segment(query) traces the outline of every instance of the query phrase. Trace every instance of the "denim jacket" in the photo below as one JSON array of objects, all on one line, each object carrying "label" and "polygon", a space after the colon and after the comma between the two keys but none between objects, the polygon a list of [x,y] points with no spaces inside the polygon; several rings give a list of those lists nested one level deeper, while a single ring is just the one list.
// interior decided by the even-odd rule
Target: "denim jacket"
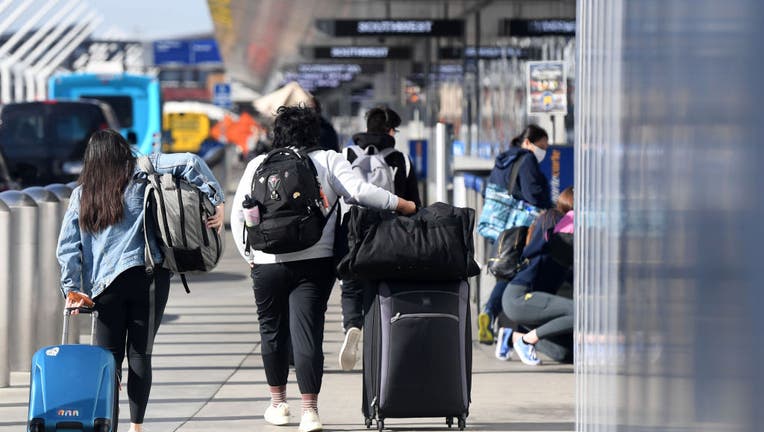
[{"label": "denim jacket", "polygon": [[[74,189],[70,198],[69,206],[63,220],[58,242],[57,257],[61,267],[61,291],[65,297],[70,290],[81,291],[95,298],[101,293],[123,272],[132,267],[145,265],[144,251],[145,245],[143,225],[144,208],[143,204],[145,183],[138,181],[146,176],[137,166],[132,180],[128,184],[124,193],[124,215],[121,221],[96,233],[89,233],[80,229],[79,218],[81,185]],[[206,164],[197,155],[186,153],[181,154],[153,154],[149,156],[156,172],[161,174],[168,173],[182,177],[200,188],[216,206],[225,201],[223,190]],[[149,234],[149,243],[155,262],[161,262],[163,258],[155,236]]]}]

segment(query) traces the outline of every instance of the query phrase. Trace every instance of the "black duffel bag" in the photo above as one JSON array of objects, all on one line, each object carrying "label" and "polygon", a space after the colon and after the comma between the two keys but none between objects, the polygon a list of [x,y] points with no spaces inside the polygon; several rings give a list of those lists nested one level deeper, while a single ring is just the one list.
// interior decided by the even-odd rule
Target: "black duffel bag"
[{"label": "black duffel bag", "polygon": [[390,280],[449,280],[464,279],[479,274],[480,270],[474,258],[473,234],[475,213],[473,209],[455,207],[441,202],[422,209],[412,216],[399,216],[391,212],[375,210],[356,206],[352,207],[348,216],[348,253],[340,260],[337,271],[342,279]]}]

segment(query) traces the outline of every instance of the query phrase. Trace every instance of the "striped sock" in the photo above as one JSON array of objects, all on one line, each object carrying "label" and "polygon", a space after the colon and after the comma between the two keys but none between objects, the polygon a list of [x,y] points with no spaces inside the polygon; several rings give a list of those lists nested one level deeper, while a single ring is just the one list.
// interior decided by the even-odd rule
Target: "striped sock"
[{"label": "striped sock", "polygon": [[302,408],[303,412],[309,411],[313,411],[318,412],[317,407],[317,400],[318,394],[302,394]]},{"label": "striped sock", "polygon": [[270,386],[269,389],[271,397],[271,406],[277,407],[281,403],[286,403],[286,385],[282,386]]}]

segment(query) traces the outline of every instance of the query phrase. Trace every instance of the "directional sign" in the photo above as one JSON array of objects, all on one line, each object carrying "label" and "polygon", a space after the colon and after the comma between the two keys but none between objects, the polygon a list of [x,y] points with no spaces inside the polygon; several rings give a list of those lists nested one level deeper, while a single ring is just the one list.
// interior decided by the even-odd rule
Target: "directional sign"
[{"label": "directional sign", "polygon": [[461,59],[463,55],[469,59],[474,59],[478,53],[480,59],[492,59],[511,58],[526,59],[541,58],[541,50],[533,47],[497,46],[481,46],[476,50],[474,46],[469,46],[465,49],[461,47],[443,47],[439,49],[439,58],[445,60],[456,60]]},{"label": "directional sign", "polygon": [[576,30],[576,23],[575,19],[504,19],[500,25],[500,36],[515,36],[522,37],[545,36],[565,36],[574,37]]},{"label": "directional sign", "polygon": [[464,35],[464,20],[431,19],[376,19],[370,20],[348,19],[332,20],[320,19],[315,22],[318,29],[332,36],[339,37],[382,36],[409,36],[432,37],[459,37]]},{"label": "directional sign", "polygon": [[338,60],[357,59],[388,59],[407,60],[412,58],[412,49],[408,46],[360,46],[342,45],[340,46],[323,46],[303,47],[302,51],[307,56],[311,56],[316,59],[334,59]]},{"label": "directional sign", "polygon": [[213,94],[213,104],[225,108],[230,109],[233,105],[232,100],[231,89],[231,85],[228,83],[218,83],[214,85]]}]

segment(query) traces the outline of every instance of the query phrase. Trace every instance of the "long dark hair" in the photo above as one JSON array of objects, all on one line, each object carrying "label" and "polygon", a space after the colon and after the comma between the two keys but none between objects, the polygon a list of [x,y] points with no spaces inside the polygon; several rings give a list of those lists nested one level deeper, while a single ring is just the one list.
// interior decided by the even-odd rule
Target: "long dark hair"
[{"label": "long dark hair", "polygon": [[545,210],[540,213],[529,229],[527,234],[526,243],[529,243],[533,233],[538,225],[544,232],[555,226],[556,224],[568,211],[573,210],[573,185],[561,191],[558,198],[556,207]]},{"label": "long dark hair", "polygon": [[82,188],[79,223],[81,228],[85,231],[95,233],[122,220],[124,211],[123,193],[135,169],[136,161],[129,144],[119,133],[111,129],[104,129],[91,134],[84,156],[83,168],[78,181]]},{"label": "long dark hair", "polygon": [[314,147],[318,146],[320,133],[320,118],[318,114],[314,109],[303,106],[282,106],[277,109],[277,117],[275,118],[273,130],[273,148],[278,148],[292,146],[302,149]]},{"label": "long dark hair", "polygon": [[531,143],[535,143],[544,138],[548,139],[548,135],[546,131],[542,128],[534,124],[529,124],[523,131],[521,134],[513,138],[511,142],[511,147],[520,147],[527,138]]}]

